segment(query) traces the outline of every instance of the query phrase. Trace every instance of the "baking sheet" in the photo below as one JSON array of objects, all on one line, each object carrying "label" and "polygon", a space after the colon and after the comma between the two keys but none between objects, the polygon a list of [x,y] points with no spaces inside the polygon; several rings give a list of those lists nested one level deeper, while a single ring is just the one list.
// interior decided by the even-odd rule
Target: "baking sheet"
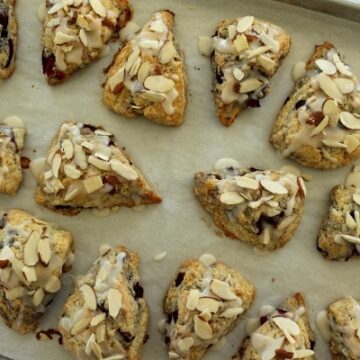
[{"label": "baking sheet", "polygon": [[[314,326],[314,316],[329,303],[344,295],[359,296],[358,260],[354,259],[346,263],[326,262],[317,251],[315,243],[320,223],[328,208],[329,190],[336,184],[342,182],[350,167],[326,172],[303,170],[315,178],[308,186],[309,194],[305,206],[305,213],[300,229],[286,247],[264,257],[254,255],[252,248],[241,242],[216,235],[210,218],[200,207],[192,192],[193,176],[196,171],[211,169],[216,160],[222,157],[235,157],[245,166],[277,168],[291,162],[280,159],[268,142],[268,136],[277,113],[292,87],[291,68],[295,62],[306,59],[311,53],[315,44],[327,40],[334,42],[350,63],[355,72],[360,74],[360,60],[355,35],[360,33],[360,24],[268,0],[247,1],[187,0],[132,1],[135,9],[135,21],[142,25],[154,11],[165,7],[173,10],[177,16],[176,34],[185,53],[189,82],[189,100],[185,123],[179,128],[164,128],[143,119],[129,120],[118,117],[102,106],[101,71],[111,61],[112,55],[82,70],[63,85],[51,87],[45,83],[41,70],[41,50],[39,42],[41,27],[36,15],[38,6],[43,0],[18,0],[17,11],[20,27],[20,44],[17,60],[17,70],[11,79],[0,85],[1,101],[0,116],[18,115],[26,121],[27,133],[25,155],[31,158],[44,156],[51,138],[62,121],[70,119],[102,125],[115,134],[164,199],[163,204],[150,206],[141,212],[125,208],[105,219],[96,218],[86,211],[75,217],[65,217],[38,206],[34,201],[35,182],[29,171],[25,171],[25,178],[22,188],[15,197],[0,195],[0,207],[20,207],[72,231],[75,241],[77,259],[71,274],[75,276],[86,272],[97,255],[98,246],[103,243],[126,245],[140,254],[142,279],[151,312],[150,340],[145,346],[143,359],[166,359],[166,352],[157,329],[157,323],[162,317],[162,300],[167,287],[181,262],[190,257],[197,257],[205,252],[212,252],[221,260],[239,270],[256,284],[257,292],[256,300],[246,318],[256,315],[262,304],[277,304],[296,291],[302,291],[306,297],[310,319]],[[285,28],[293,37],[293,44],[289,55],[272,82],[273,91],[262,103],[262,108],[246,110],[231,128],[224,128],[215,117],[213,101],[210,91],[211,77],[209,61],[197,53],[197,36],[212,34],[217,22],[223,18],[251,14],[277,23]],[[16,360],[40,359],[65,360],[72,357],[55,342],[37,342],[34,335],[23,337],[8,329],[0,322],[0,354]],[[65,298],[71,291],[71,276],[67,275],[65,286],[41,322],[41,328],[55,327]],[[205,359],[229,359],[238,347],[244,335],[243,323],[229,336],[226,347],[219,352],[210,352]],[[327,346],[316,330],[318,359],[329,359]],[[166,250],[169,254],[161,263],[153,262],[153,256]]]}]

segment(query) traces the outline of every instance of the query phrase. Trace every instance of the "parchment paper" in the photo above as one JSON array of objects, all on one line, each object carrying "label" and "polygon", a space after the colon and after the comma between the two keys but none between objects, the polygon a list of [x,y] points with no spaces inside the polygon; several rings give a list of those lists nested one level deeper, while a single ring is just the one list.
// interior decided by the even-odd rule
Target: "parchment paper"
[{"label": "parchment paper", "polygon": [[[262,304],[277,305],[286,297],[298,291],[303,292],[307,300],[308,312],[313,325],[315,315],[331,302],[344,295],[360,296],[359,260],[353,259],[346,263],[326,262],[316,250],[316,238],[320,223],[328,208],[330,188],[342,181],[351,167],[327,172],[303,170],[315,178],[308,185],[309,193],[301,226],[292,241],[284,248],[264,257],[254,255],[252,248],[242,242],[215,235],[210,217],[206,215],[192,194],[193,176],[197,170],[210,170],[217,159],[224,157],[235,157],[245,166],[254,166],[262,168],[279,168],[288,162],[279,158],[267,140],[276,115],[292,87],[291,68],[294,63],[308,58],[315,44],[327,40],[334,42],[352,66],[355,73],[360,74],[360,63],[358,39],[360,24],[267,0],[246,1],[186,0],[132,1],[135,9],[135,21],[142,25],[157,9],[168,8],[176,12],[177,24],[176,34],[186,57],[189,97],[185,123],[179,128],[164,128],[143,119],[126,120],[109,111],[102,105],[101,70],[111,62],[112,54],[79,72],[63,85],[51,87],[46,84],[41,71],[40,24],[37,17],[37,9],[43,0],[18,0],[17,11],[20,29],[16,72],[11,79],[0,84],[1,103],[0,116],[18,115],[26,121],[27,133],[25,155],[31,158],[44,156],[54,132],[63,121],[69,119],[103,125],[115,134],[164,199],[163,204],[151,206],[140,212],[125,208],[105,219],[100,219],[85,211],[77,217],[66,217],[37,206],[33,198],[35,181],[29,171],[25,171],[25,178],[22,188],[15,197],[0,195],[0,208],[19,207],[60,225],[73,233],[76,246],[76,262],[72,272],[74,276],[85,273],[97,256],[98,246],[103,243],[114,245],[123,244],[140,253],[142,279],[151,312],[150,340],[145,346],[143,359],[166,359],[166,352],[157,329],[157,323],[162,317],[162,299],[169,283],[183,260],[209,252],[240,271],[256,284],[257,292],[256,300],[246,319],[257,313]],[[293,44],[289,55],[272,82],[273,91],[262,103],[262,108],[246,110],[231,128],[224,128],[215,117],[213,99],[210,92],[211,76],[209,60],[200,56],[197,50],[197,36],[211,35],[218,21],[224,18],[252,14],[282,25],[292,36]],[[38,342],[33,335],[23,337],[8,329],[0,322],[0,354],[18,360],[38,359],[65,360],[72,357],[55,342]],[[65,299],[71,291],[71,278],[67,275],[65,285],[41,323],[41,328],[55,327]],[[229,359],[239,346],[244,335],[243,322],[228,338],[227,344],[222,351],[209,353],[205,359]],[[329,359],[327,345],[316,330],[318,359]],[[153,262],[153,256],[166,250],[169,254],[161,263]]]}]

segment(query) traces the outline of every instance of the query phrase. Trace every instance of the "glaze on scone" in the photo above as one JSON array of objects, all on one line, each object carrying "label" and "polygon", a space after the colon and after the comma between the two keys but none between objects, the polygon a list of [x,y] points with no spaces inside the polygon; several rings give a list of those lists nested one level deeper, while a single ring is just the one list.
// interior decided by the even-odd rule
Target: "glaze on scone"
[{"label": "glaze on scone", "polygon": [[17,32],[18,28],[17,23],[15,17],[15,9],[14,9],[16,0],[0,0],[0,79],[4,79],[8,78],[12,74],[15,69],[15,56],[17,45]]},{"label": "glaze on scone", "polygon": [[217,114],[221,122],[226,126],[232,125],[238,115],[247,107],[260,107],[259,100],[267,95],[270,89],[269,84],[270,80],[276,72],[282,61],[289,51],[291,40],[282,28],[272,23],[249,16],[236,19],[224,20],[219,23],[215,34],[210,40],[200,36],[199,43],[200,51],[205,55],[211,56],[214,76],[214,91]]},{"label": "glaze on scone", "polygon": [[168,346],[169,359],[197,360],[202,359],[211,346],[216,344],[221,340],[237,325],[241,315],[249,309],[254,299],[255,293],[254,286],[237,271],[218,261],[211,254],[205,254],[198,260],[188,260],[182,264],[176,277],[168,290],[164,303],[164,308],[167,318],[162,322],[161,327],[165,337],[165,341]]},{"label": "glaze on scone", "polygon": [[138,255],[121,246],[106,252],[97,260],[87,274],[78,280],[75,290],[66,302],[63,314],[59,324],[59,330],[62,335],[65,348],[72,353],[78,359],[91,359],[116,360],[120,359],[137,360],[141,359],[141,352],[147,337],[147,330],[149,317],[147,305],[143,297],[143,289],[140,284],[139,265],[139,259]]},{"label": "glaze on scone", "polygon": [[104,86],[104,102],[106,106],[119,114],[129,118],[142,115],[156,123],[169,126],[178,126],[183,123],[186,103],[184,65],[181,52],[177,48],[173,31],[175,15],[166,9],[155,13],[149,22],[136,34],[131,37],[116,56],[107,73],[107,80]]},{"label": "glaze on scone", "polygon": [[161,203],[161,198],[153,192],[141,173],[134,165],[116,142],[114,135],[100,127],[70,121],[63,123],[54,138],[48,153],[44,169],[42,170],[38,179],[38,188],[35,195],[36,202],[55,211],[70,215],[76,214],[83,209],[94,208],[104,209],[119,206],[132,207],[141,204]]},{"label": "glaze on scone", "polygon": [[325,218],[321,226],[318,238],[318,249],[326,259],[333,260],[347,260],[353,256],[358,256],[360,252],[360,168],[354,167],[352,171],[348,176],[344,185],[338,185],[333,188],[331,192],[330,206],[328,214]]},{"label": "glaze on scone", "polygon": [[61,83],[70,77],[72,73],[100,57],[105,50],[106,44],[113,38],[117,38],[119,29],[123,27],[132,16],[132,12],[127,0],[46,0],[46,12],[43,26],[42,43],[43,47],[42,60],[43,72],[48,83],[54,85]]},{"label": "glaze on scone", "polygon": [[360,156],[360,91],[359,82],[348,66],[343,63],[338,52],[332,44],[325,42],[324,44],[317,46],[314,53],[301,70],[301,64],[297,64],[294,70],[295,86],[293,91],[282,108],[274,125],[270,140],[273,145],[282,155],[290,157],[304,166],[322,169],[336,168],[349,164]]},{"label": "glaze on scone", "polygon": [[260,313],[260,317],[256,319],[250,319],[247,324],[248,336],[244,340],[237,354],[232,357],[232,360],[266,360],[291,359],[314,360],[316,355],[313,349],[315,345],[314,335],[309,324],[306,312],[304,300],[301,294],[297,293],[283,302],[281,306],[275,309],[268,306],[264,306]]},{"label": "glaze on scone", "polygon": [[0,192],[11,194],[15,194],[17,191],[23,179],[21,164],[21,155],[24,143],[25,131],[24,125],[21,119],[17,117],[10,117],[0,122]]},{"label": "glaze on scone", "polygon": [[0,313],[7,326],[23,334],[30,332],[35,330],[43,314],[52,301],[54,296],[62,288],[61,279],[63,272],[69,271],[74,259],[72,237],[70,233],[60,229],[54,225],[37,218],[21,210],[13,209],[1,214],[0,223]]},{"label": "glaze on scone", "polygon": [[194,192],[204,209],[210,213],[214,219],[216,225],[224,231],[225,235],[242,240],[260,249],[267,250],[274,250],[283,246],[289,241],[299,226],[303,211],[304,199],[306,195],[306,189],[302,178],[289,173],[272,170],[244,169],[240,168],[239,163],[231,159],[221,159],[215,166],[215,171],[207,172],[198,172],[195,176],[195,183]]}]

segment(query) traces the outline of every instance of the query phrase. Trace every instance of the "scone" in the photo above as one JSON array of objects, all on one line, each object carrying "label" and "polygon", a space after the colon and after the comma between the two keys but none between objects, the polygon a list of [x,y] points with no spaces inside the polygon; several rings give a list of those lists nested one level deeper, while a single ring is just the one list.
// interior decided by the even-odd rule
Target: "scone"
[{"label": "scone", "polygon": [[23,177],[21,163],[21,155],[24,143],[25,129],[23,121],[17,117],[10,117],[0,122],[0,192],[10,194],[15,194],[20,186]]},{"label": "scone", "polygon": [[0,0],[0,79],[5,79],[11,76],[11,75],[15,69],[15,56],[17,45],[17,34],[18,28],[15,16],[15,9],[14,9],[16,0]]},{"label": "scone", "polygon": [[360,303],[352,297],[348,296],[333,303],[329,306],[326,313],[327,317],[327,339],[330,344],[330,349],[333,355],[333,360],[358,360],[360,357],[360,338],[359,340],[360,324],[359,316],[360,310]]},{"label": "scone", "polygon": [[143,297],[143,289],[140,284],[139,265],[139,259],[138,255],[121,246],[113,249],[108,249],[94,264],[87,274],[79,279],[75,289],[66,302],[63,314],[59,324],[59,330],[62,335],[64,347],[73,354],[76,359],[116,359],[140,360],[143,345],[146,341],[149,316],[147,305]]},{"label": "scone", "polygon": [[302,165],[320,169],[326,169],[335,168],[347,165],[360,156],[360,89],[358,80],[353,74],[348,66],[343,63],[338,52],[331,43],[326,42],[316,47],[315,51],[306,65],[297,64],[294,70],[295,87],[280,112],[273,128],[270,140],[274,147],[284,156],[290,157]]},{"label": "scone", "polygon": [[302,217],[306,189],[302,178],[289,173],[275,170],[260,170],[253,168],[248,169],[240,168],[239,163],[231,159],[220,159],[215,166],[215,171],[207,172],[198,172],[195,176],[194,192],[203,208],[211,214],[217,226],[224,231],[225,235],[242,240],[257,248],[265,250],[274,250],[284,246],[291,239],[299,225]]},{"label": "scone", "polygon": [[284,57],[288,54],[291,42],[290,36],[280,27],[267,21],[257,19],[252,16],[247,16],[236,19],[224,20],[219,23],[215,35],[210,39],[203,37],[199,37],[199,47],[202,54],[211,56],[212,60],[215,102],[219,119],[226,126],[232,125],[238,115],[247,107],[260,107],[259,100],[266,96],[270,89],[269,84],[271,79],[278,69]]},{"label": "scone", "polygon": [[46,0],[46,12],[43,25],[42,42],[43,47],[42,60],[43,72],[48,83],[54,85],[61,83],[68,79],[74,72],[92,62],[101,56],[106,49],[106,44],[113,38],[118,37],[119,29],[123,27],[132,16],[132,10],[127,0]]},{"label": "scone", "polygon": [[56,293],[60,290],[62,274],[70,270],[74,259],[72,237],[68,231],[63,230],[52,224],[35,217],[21,210],[13,209],[1,214],[0,221],[0,313],[4,320],[6,325],[22,334],[28,333],[35,330],[43,314],[51,303]]},{"label": "scone", "polygon": [[245,338],[237,354],[232,357],[232,360],[252,360],[291,359],[314,360],[316,355],[313,349],[315,345],[314,335],[308,321],[304,300],[301,294],[298,293],[293,296],[285,300],[280,307],[267,314],[262,313],[259,319],[251,324],[253,328],[249,336]]},{"label": "scone", "polygon": [[354,167],[352,171],[348,176],[344,185],[338,185],[333,188],[331,192],[331,203],[328,214],[325,218],[321,226],[318,238],[318,249],[327,260],[348,260],[350,257],[359,255],[360,251],[360,168]]},{"label": "scone", "polygon": [[166,9],[155,13],[151,19],[138,33],[131,37],[115,57],[113,63],[109,68],[107,74],[107,79],[104,85],[104,102],[106,106],[121,115],[130,118],[142,115],[154,122],[168,126],[178,126],[183,124],[186,102],[184,65],[181,52],[177,47],[174,35],[174,14]]},{"label": "scone", "polygon": [[202,358],[208,350],[226,336],[237,324],[242,314],[249,309],[254,299],[255,293],[255,287],[237,271],[218,261],[211,254],[205,254],[198,260],[188,260],[182,264],[167,293],[164,303],[164,308],[167,318],[162,324],[162,328],[168,348],[170,359],[198,360]]},{"label": "scone", "polygon": [[46,163],[38,178],[38,188],[34,197],[38,203],[50,209],[69,215],[77,214],[83,209],[96,208],[101,209],[122,206],[132,207],[141,204],[161,203],[161,198],[153,192],[141,173],[134,165],[116,142],[114,135],[100,127],[70,121],[63,123],[53,140],[47,156]]}]

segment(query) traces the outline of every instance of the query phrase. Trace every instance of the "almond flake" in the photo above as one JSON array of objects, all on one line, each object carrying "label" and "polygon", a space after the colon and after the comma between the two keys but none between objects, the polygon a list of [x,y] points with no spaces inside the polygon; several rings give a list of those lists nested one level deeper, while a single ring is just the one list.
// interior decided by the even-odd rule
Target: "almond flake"
[{"label": "almond flake", "polygon": [[74,199],[79,193],[80,192],[79,188],[75,187],[72,188],[71,185],[70,186],[64,197],[64,201],[70,201]]},{"label": "almond flake", "polygon": [[200,339],[204,340],[208,340],[212,338],[212,334],[213,335],[211,326],[205,321],[201,319],[197,314],[194,318],[194,329],[195,333]]},{"label": "almond flake", "polygon": [[64,166],[64,172],[67,177],[71,179],[78,179],[82,176],[82,172],[77,169],[76,167],[71,164],[67,164],[65,165]]},{"label": "almond flake", "polygon": [[140,57],[138,57],[135,62],[131,68],[128,73],[129,77],[132,78],[136,76],[140,68],[142,61]]},{"label": "almond flake", "polygon": [[37,307],[42,304],[43,300],[45,296],[45,293],[43,289],[42,288],[38,288],[34,294],[32,298],[33,305],[36,307]]},{"label": "almond flake", "polygon": [[159,262],[163,260],[167,256],[167,252],[163,252],[159,254],[154,257],[154,261]]},{"label": "almond flake", "polygon": [[351,216],[349,212],[346,212],[345,218],[346,220],[346,226],[351,230],[355,230],[357,226],[357,225],[353,217]]},{"label": "almond flake", "polygon": [[191,289],[189,293],[187,298],[186,307],[189,311],[191,311],[195,310],[199,300],[200,292],[198,289]]},{"label": "almond flake", "polygon": [[261,186],[266,190],[274,194],[285,195],[289,192],[288,191],[287,188],[280,183],[267,179],[262,179],[261,181],[260,179]]},{"label": "almond flake", "polygon": [[39,259],[37,248],[40,238],[39,233],[34,231],[30,234],[30,235],[24,247],[24,263],[29,266],[34,266],[38,263]]},{"label": "almond flake", "polygon": [[233,70],[233,74],[234,78],[238,81],[240,81],[244,78],[245,74],[244,73],[241,69],[238,68],[234,68]]},{"label": "almond flake", "polygon": [[333,56],[333,60],[337,69],[341,74],[345,76],[352,77],[353,74],[352,73],[348,67],[341,61],[339,56],[338,54],[334,54]]},{"label": "almond flake", "polygon": [[92,318],[90,324],[92,327],[96,327],[98,325],[106,319],[106,315],[105,313],[102,313],[98,314]]},{"label": "almond flake", "polygon": [[229,191],[221,194],[220,198],[220,202],[227,205],[235,205],[240,204],[245,202],[245,200],[241,195],[236,192]]},{"label": "almond flake", "polygon": [[259,55],[257,59],[258,62],[260,66],[264,68],[266,71],[270,72],[274,70],[276,66],[276,62],[269,57],[264,55]]},{"label": "almond flake", "polygon": [[241,34],[242,35],[237,35],[234,41],[234,44],[237,52],[239,53],[245,50],[249,49],[249,45],[247,39],[245,35]]},{"label": "almond flake", "polygon": [[75,336],[80,334],[80,333],[84,332],[84,331],[88,326],[90,324],[91,318],[87,317],[89,318],[84,318],[80,320],[72,327],[71,331],[71,335]]},{"label": "almond flake", "polygon": [[272,37],[267,34],[263,33],[260,34],[260,39],[263,44],[270,47],[272,52],[276,53],[276,54],[278,53],[280,49],[280,45],[279,42]]},{"label": "almond flake", "polygon": [[341,238],[351,243],[356,244],[360,244],[360,238],[358,237],[347,235],[345,234],[341,234]]},{"label": "almond flake", "polygon": [[248,59],[250,59],[254,57],[258,56],[267,52],[272,49],[271,48],[270,46],[262,46],[257,48],[256,48],[253,50],[249,51],[248,56],[247,54]]},{"label": "almond flake", "polygon": [[352,198],[354,202],[358,205],[360,205],[360,193],[356,193],[354,194],[353,194]]},{"label": "almond flake", "polygon": [[57,31],[54,40],[54,44],[57,45],[62,45],[73,41],[77,41],[77,36],[69,35],[64,33],[60,31]]},{"label": "almond flake", "polygon": [[198,41],[198,48],[201,55],[208,57],[210,57],[212,53],[214,50],[214,45],[213,38],[208,36],[199,36]]},{"label": "almond flake", "polygon": [[291,336],[291,335],[296,336],[300,334],[300,329],[297,323],[294,321],[290,319],[282,317],[274,317],[272,319],[277,326],[282,330],[285,336],[290,343],[294,345],[295,341]]},{"label": "almond flake", "polygon": [[144,83],[145,80],[148,76],[151,70],[152,66],[152,64],[146,61],[144,62],[143,62],[139,69],[137,77],[139,82],[142,83]]},{"label": "almond flake", "polygon": [[319,134],[328,126],[329,122],[329,117],[325,116],[318,126],[313,129],[310,133],[310,137],[311,137],[315,136]]},{"label": "almond flake", "polygon": [[259,187],[259,181],[255,179],[251,178],[247,176],[238,176],[240,177],[235,177],[236,184],[240,187],[248,189],[257,190]]},{"label": "almond flake", "polygon": [[276,229],[280,231],[284,230],[286,228],[290,225],[296,220],[297,216],[298,215],[294,214],[287,217],[276,226]]},{"label": "almond flake", "polygon": [[104,324],[98,327],[97,326],[96,333],[96,340],[99,344],[105,341],[106,337],[106,325]]},{"label": "almond flake", "polygon": [[162,102],[166,100],[166,96],[162,94],[156,92],[150,91],[145,91],[141,93],[141,97],[149,101],[157,103],[158,102]]},{"label": "almond flake", "polygon": [[215,279],[211,282],[210,289],[214,294],[222,299],[227,300],[237,300],[238,298],[231,290],[229,284],[223,281],[217,280],[219,279]]},{"label": "almond flake", "polygon": [[166,27],[163,20],[160,18],[151,22],[150,26],[150,30],[151,30],[158,33],[163,33],[166,29]]},{"label": "almond flake", "polygon": [[83,179],[83,184],[87,193],[89,194],[97,191],[103,187],[103,182],[101,176],[91,176],[84,180]]},{"label": "almond flake", "polygon": [[306,75],[306,63],[304,62],[299,62],[295,64],[292,69],[292,75],[293,79],[295,82],[297,81]]},{"label": "almond flake", "polygon": [[180,357],[181,356],[176,353],[172,351],[171,351],[168,353],[169,359],[179,359]]},{"label": "almond flake", "polygon": [[76,23],[79,27],[87,31],[91,31],[91,25],[89,21],[85,16],[80,14],[80,15],[77,16]]},{"label": "almond flake", "polygon": [[94,341],[92,341],[91,344],[91,348],[93,352],[97,358],[98,359],[103,359],[102,352],[102,351],[99,345]]},{"label": "almond flake", "polygon": [[293,354],[293,359],[304,359],[309,357],[315,355],[315,352],[313,350],[307,349],[298,349],[300,350],[295,350]]},{"label": "almond flake", "polygon": [[107,14],[106,9],[103,4],[101,0],[89,0],[89,2],[91,6],[95,13],[99,15],[101,17],[106,17]]},{"label": "almond flake", "polygon": [[163,47],[161,49],[159,55],[159,62],[162,64],[167,64],[177,55],[177,51],[172,41],[167,41]]},{"label": "almond flake", "polygon": [[74,158],[76,165],[77,165],[82,169],[86,169],[87,167],[87,162],[86,155],[81,145],[75,144],[74,149],[75,150],[74,154]]},{"label": "almond flake", "polygon": [[338,105],[336,101],[335,100],[331,98],[327,98],[324,102],[322,107],[322,111],[324,115],[324,116],[328,116],[330,120],[330,126],[332,127],[336,127],[339,119],[340,110]]},{"label": "almond flake", "polygon": [[44,288],[48,293],[55,293],[59,291],[61,287],[61,283],[58,277],[54,276],[51,276],[51,277],[45,285]]},{"label": "almond flake", "polygon": [[233,40],[235,37],[237,30],[236,31],[236,26],[234,25],[229,25],[228,28],[228,36],[230,40]]},{"label": "almond flake", "polygon": [[222,314],[221,312],[220,317],[227,318],[234,318],[236,317],[244,312],[244,309],[242,307],[238,307],[236,308],[232,308],[226,309]]},{"label": "almond flake", "polygon": [[354,91],[355,87],[355,84],[353,80],[352,79],[342,78],[335,78],[334,81],[339,89],[340,89],[341,93],[345,95],[346,94],[348,94]]},{"label": "almond flake", "polygon": [[237,23],[237,27],[236,28],[237,32],[241,33],[246,31],[253,25],[254,21],[254,17],[252,16],[247,16],[240,18]]},{"label": "almond flake", "polygon": [[359,130],[360,128],[360,119],[356,117],[351,113],[346,111],[342,111],[340,114],[340,121],[346,128],[354,130]]},{"label": "almond flake", "polygon": [[318,82],[321,89],[325,94],[334,99],[339,103],[342,104],[343,102],[343,95],[336,84],[333,79],[324,73],[320,73],[317,77]]},{"label": "almond flake", "polygon": [[154,75],[146,78],[144,82],[144,86],[148,89],[152,91],[161,93],[165,93],[172,90],[173,89],[175,85],[174,81],[163,76],[159,75]]},{"label": "almond flake", "polygon": [[72,159],[72,158],[74,154],[74,147],[72,141],[68,139],[65,139],[62,143],[62,151],[64,155],[63,156],[64,159],[68,159],[68,160]]},{"label": "almond flake", "polygon": [[347,135],[344,140],[344,145],[346,145],[346,150],[348,153],[352,153],[353,152],[357,149],[360,144],[360,142],[358,138],[356,136],[352,135]]},{"label": "almond flake", "polygon": [[52,253],[51,251],[50,242],[48,238],[44,238],[39,240],[37,248],[38,250],[39,257],[41,262],[44,266],[48,266],[50,262]]},{"label": "almond flake", "polygon": [[86,307],[90,310],[96,310],[97,306],[97,302],[96,298],[95,293],[92,287],[87,284],[85,284],[80,287],[80,291],[82,292],[84,299]]},{"label": "almond flake", "polygon": [[109,314],[113,319],[116,319],[120,312],[122,305],[122,295],[118,289],[111,288],[108,293]]},{"label": "almond flake", "polygon": [[342,143],[336,141],[328,140],[321,140],[324,145],[329,147],[340,148],[346,148],[346,145]]},{"label": "almond flake", "polygon": [[126,179],[126,180],[133,181],[138,180],[139,176],[135,169],[134,169],[129,165],[125,164],[120,161],[116,159],[112,159],[110,162],[111,168],[114,172]]},{"label": "almond flake", "polygon": [[267,245],[270,243],[271,239],[271,232],[269,227],[265,227],[261,235],[261,240],[262,244]]},{"label": "almond flake", "polygon": [[216,171],[220,171],[224,170],[228,168],[240,168],[240,166],[239,162],[233,159],[229,158],[221,158],[223,159],[219,159],[215,164],[214,168]]},{"label": "almond flake", "polygon": [[37,276],[36,271],[34,267],[30,267],[24,266],[22,271],[26,279],[29,283],[38,281],[37,280]]},{"label": "almond flake", "polygon": [[114,91],[117,86],[118,85],[122,83],[123,83],[125,74],[125,69],[126,68],[122,67],[113,75],[108,79],[108,83],[112,92]]},{"label": "almond flake", "polygon": [[187,337],[179,340],[177,345],[179,349],[182,353],[187,353],[192,346],[194,345],[194,341],[192,337]]},{"label": "almond flake", "polygon": [[201,297],[198,302],[196,306],[196,309],[201,312],[206,311],[210,312],[211,313],[216,313],[218,310],[220,306],[220,302],[219,301],[212,298],[206,297]]},{"label": "almond flake", "polygon": [[207,322],[209,322],[211,320],[212,316],[212,315],[208,310],[204,310],[206,311],[201,312],[199,316],[201,319]]},{"label": "almond flake", "polygon": [[89,163],[97,168],[101,170],[107,171],[110,170],[110,164],[107,162],[99,159],[93,156],[89,156],[88,160],[88,164]]},{"label": "almond flake", "polygon": [[209,267],[217,262],[217,260],[215,256],[211,254],[207,254],[207,253],[200,256],[199,261],[203,263],[205,265]]},{"label": "almond flake", "polygon": [[24,296],[25,289],[21,287],[16,287],[11,289],[10,288],[7,292],[5,289],[5,295],[7,300],[11,301],[21,297]]},{"label": "almond flake", "polygon": [[54,177],[57,178],[58,178],[58,175],[62,159],[61,158],[60,154],[55,154],[55,155],[52,162],[52,172]]},{"label": "almond flake", "polygon": [[64,5],[60,2],[54,5],[48,10],[48,14],[51,15],[56,13],[63,8]]},{"label": "almond flake", "polygon": [[240,83],[240,88],[239,93],[248,93],[256,90],[260,88],[263,84],[264,83],[260,80],[256,78],[249,78]]},{"label": "almond flake", "polygon": [[92,333],[88,339],[88,340],[85,347],[85,354],[89,356],[91,355],[92,351],[91,344],[96,340],[95,336],[96,335]]},{"label": "almond flake", "polygon": [[316,65],[318,66],[321,71],[328,75],[332,75],[336,74],[337,70],[335,65],[331,62],[327,60],[323,59],[319,59],[315,61]]},{"label": "almond flake", "polygon": [[125,71],[128,72],[129,72],[139,57],[140,53],[140,51],[139,49],[135,49],[130,55],[127,60],[126,64],[125,65]]}]

